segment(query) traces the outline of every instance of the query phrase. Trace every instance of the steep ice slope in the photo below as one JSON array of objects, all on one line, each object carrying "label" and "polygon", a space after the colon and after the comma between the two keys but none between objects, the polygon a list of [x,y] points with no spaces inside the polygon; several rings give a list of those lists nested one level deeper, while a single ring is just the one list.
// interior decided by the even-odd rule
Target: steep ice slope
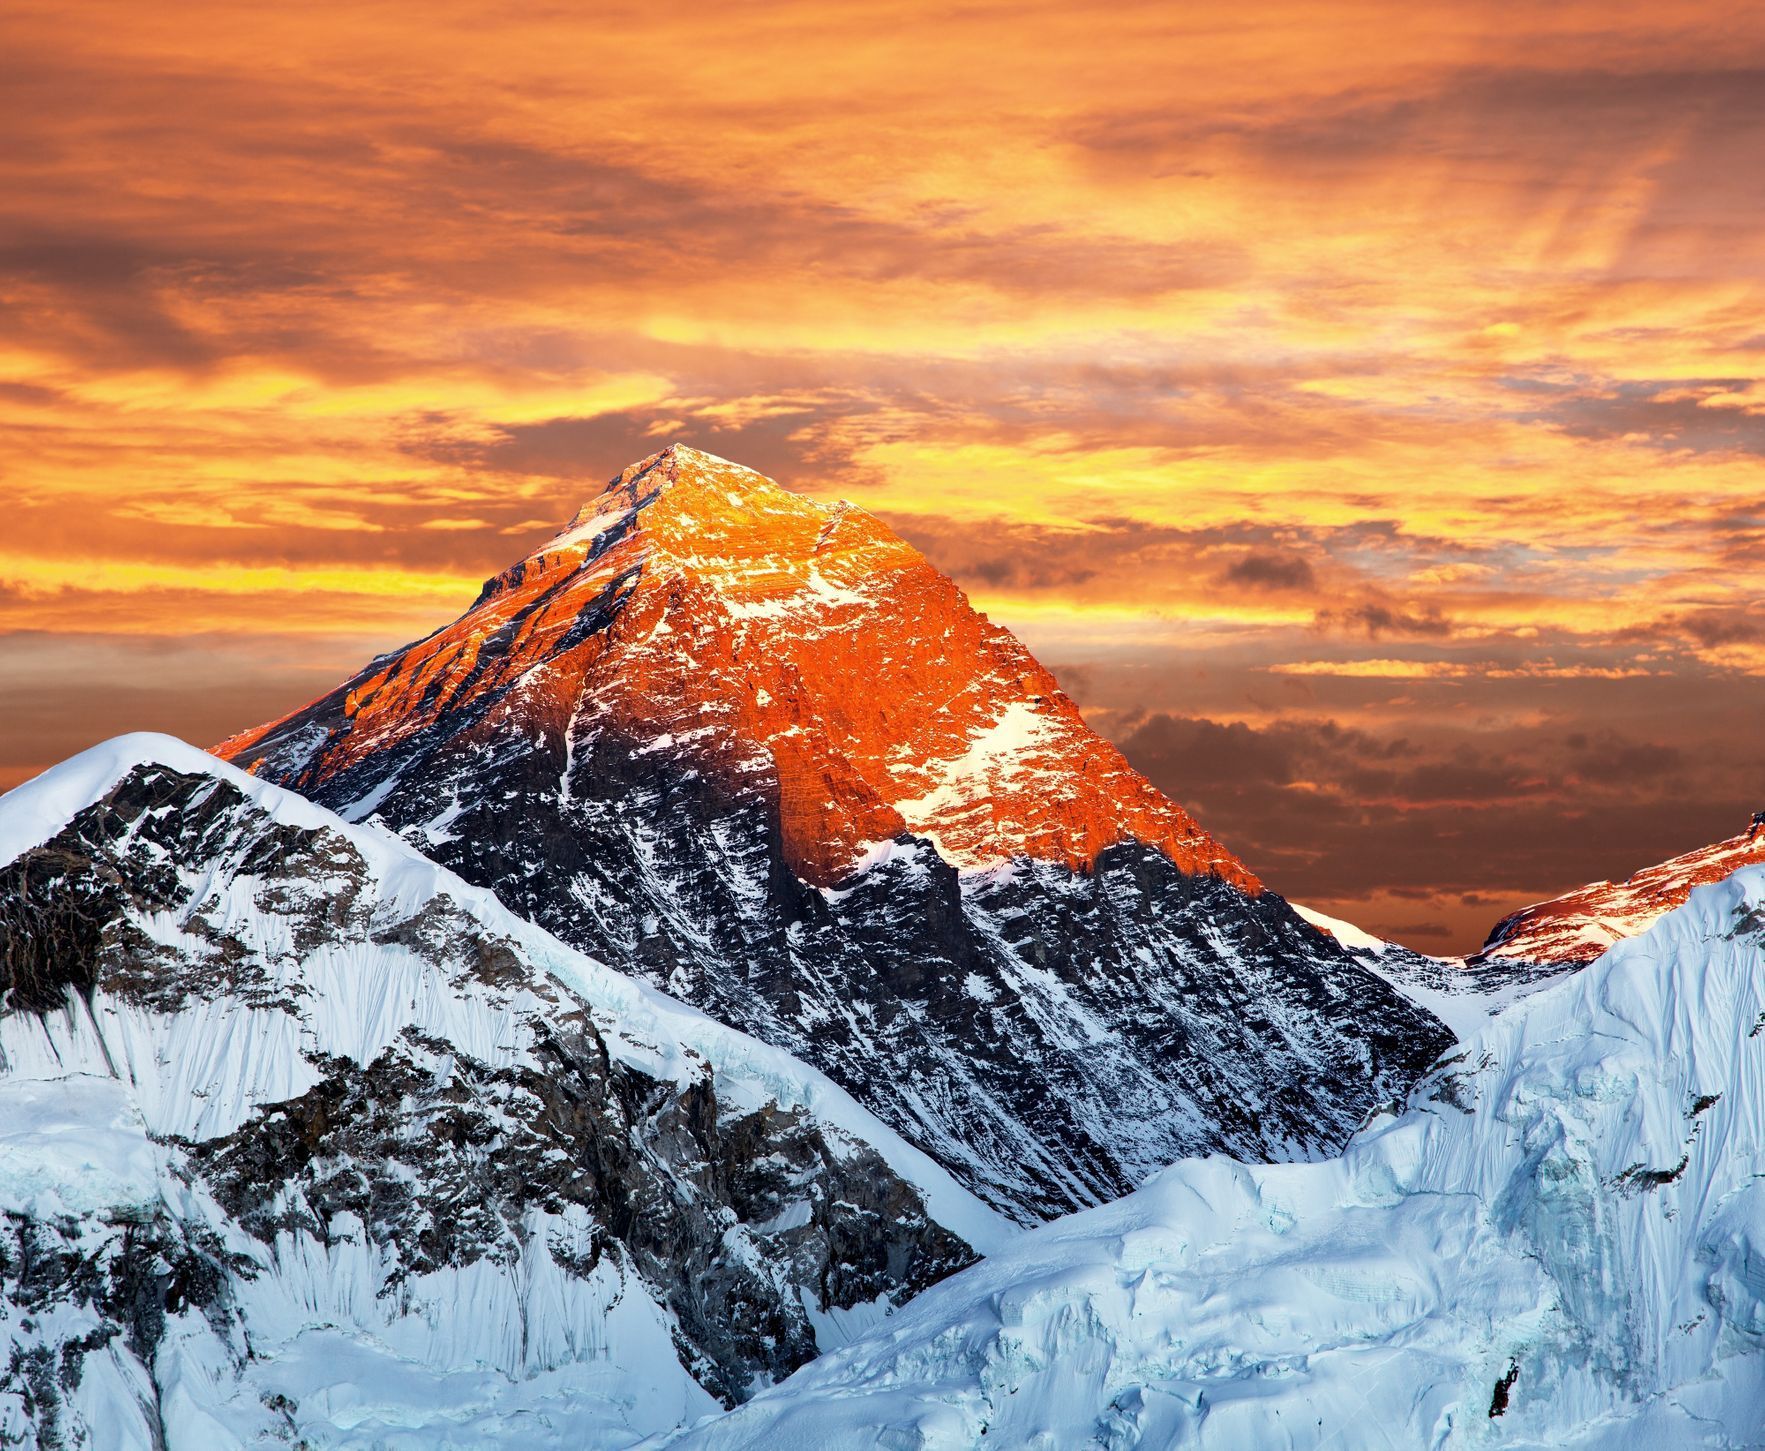
[{"label": "steep ice slope", "polygon": [[1621,882],[1598,881],[1507,916],[1492,929],[1483,947],[1468,961],[1475,970],[1538,975],[1539,969],[1564,970],[1591,962],[1615,942],[1644,932],[1658,917],[1683,903],[1696,886],[1721,881],[1743,867],[1765,862],[1765,811],[1755,812],[1745,832],[1636,872]]},{"label": "steep ice slope", "polygon": [[0,1313],[14,1349],[0,1381],[0,1436],[34,1446],[210,1448],[275,1436],[319,1445],[622,1445],[764,1386],[1003,1238],[1007,1226],[817,1072],[565,947],[407,847],[162,736],[111,741],[0,799]]},{"label": "steep ice slope", "polygon": [[627,469],[560,536],[489,582],[469,613],[419,643],[380,659],[311,707],[219,746],[222,755],[359,819],[374,817],[563,939],[819,1066],[995,1206],[1024,1221],[1115,1197],[1184,1153],[1224,1149],[1250,1159],[1298,1159],[1336,1150],[1375,1103],[1400,1093],[1452,1040],[1444,1028],[1301,919],[1089,728],[1046,670],[911,547],[861,510],[805,500],[732,463],[674,447]]},{"label": "steep ice slope", "polygon": [[1220,1157],[1180,1163],[1125,1200],[1045,1226],[931,1291],[864,1340],[818,1361],[745,1407],[667,1443],[678,1451],[832,1451],[866,1447],[1212,1448],[1669,1447],[1765,1445],[1765,867],[1692,892],[1689,903],[1572,978],[1511,1007],[1414,1088],[1403,1114],[1374,1121],[1335,1162],[1249,1168]]}]

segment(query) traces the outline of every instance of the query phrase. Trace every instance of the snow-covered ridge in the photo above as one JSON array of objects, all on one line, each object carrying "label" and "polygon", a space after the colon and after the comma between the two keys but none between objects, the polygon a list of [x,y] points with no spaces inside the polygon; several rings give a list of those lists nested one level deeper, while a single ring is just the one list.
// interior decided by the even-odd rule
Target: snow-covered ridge
[{"label": "snow-covered ridge", "polygon": [[1363,966],[1448,1025],[1460,1041],[1482,1029],[1489,1017],[1551,982],[1557,974],[1548,970],[1522,969],[1503,963],[1470,965],[1463,957],[1434,957],[1383,939],[1356,925],[1301,905],[1291,904],[1298,915],[1342,944]]},{"label": "snow-covered ridge", "polygon": [[1348,949],[1381,955],[1392,947],[1391,943],[1349,922],[1296,903],[1291,905],[1296,913],[1314,926],[1328,933]]},{"label": "snow-covered ridge", "polygon": [[620,1447],[750,1393],[1012,1233],[1006,1225],[815,1071],[563,946],[396,840],[338,817],[177,742],[147,735],[107,743],[0,800],[0,1328],[15,1344],[11,1369],[0,1373],[0,1437],[27,1445],[225,1447],[278,1437],[331,1447],[397,1444]]},{"label": "snow-covered ridge", "polygon": [[350,823],[291,791],[254,777],[172,736],[137,732],[100,743],[0,797],[0,866],[48,839],[136,767],[150,763],[226,781],[278,821],[305,830],[330,830],[346,838],[374,867],[380,895],[389,908],[413,914],[436,896],[445,896],[489,930],[519,941],[534,963],[595,1003],[619,1029],[618,1040],[649,1070],[688,1071],[674,1055],[689,1049],[711,1064],[720,1089],[733,1102],[756,1108],[768,1103],[799,1107],[873,1145],[923,1196],[932,1215],[985,1254],[1017,1231],[958,1185],[949,1174],[815,1069],[576,951],[507,910],[492,892],[468,884],[392,834],[374,826]]},{"label": "snow-covered ridge", "polygon": [[1508,915],[1492,929],[1483,947],[1470,959],[1473,965],[1519,964],[1558,969],[1579,966],[1593,960],[1614,943],[1642,933],[1663,914],[1684,903],[1694,887],[1719,881],[1744,867],[1765,862],[1765,811],[1755,812],[1746,830],[1732,837],[1639,870],[1619,882],[1597,881]]},{"label": "snow-covered ridge", "polygon": [[828,1355],[745,1407],[668,1443],[682,1451],[851,1451],[871,1447],[1216,1447],[1630,1447],[1759,1446],[1765,1425],[1765,867],[1693,891],[1687,904],[1582,972],[1507,1009],[1415,1088],[1403,1113],[1375,1120],[1333,1162],[1250,1167],[1219,1157],[1181,1162],[1125,1200],[1048,1224],[926,1294],[862,1342]]}]

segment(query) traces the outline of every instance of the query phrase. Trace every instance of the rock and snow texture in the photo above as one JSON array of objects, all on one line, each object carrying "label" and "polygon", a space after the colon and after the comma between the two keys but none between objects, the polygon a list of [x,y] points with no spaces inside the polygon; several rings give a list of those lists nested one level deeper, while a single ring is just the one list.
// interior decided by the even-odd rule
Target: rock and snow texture
[{"label": "rock and snow texture", "polygon": [[1335,1162],[1249,1167],[1218,1157],[1178,1164],[1123,1201],[1042,1227],[921,1297],[867,1339],[829,1355],[746,1406],[668,1444],[677,1451],[851,1451],[871,1447],[1203,1448],[1626,1447],[1765,1446],[1765,867],[1695,891],[1686,905],[1579,974],[1509,1008],[1416,1086],[1402,1115],[1375,1120]]},{"label": "rock and snow texture", "polygon": [[1553,980],[1558,973],[1503,963],[1480,963],[1474,966],[1461,957],[1436,957],[1380,938],[1356,925],[1295,903],[1294,911],[1317,929],[1333,937],[1368,969],[1443,1022],[1461,1040],[1479,1031],[1491,1016]]},{"label": "rock and snow texture", "polygon": [[1765,862],[1765,811],[1759,811],[1743,833],[1636,872],[1622,882],[1598,881],[1509,915],[1494,927],[1483,947],[1468,962],[1480,971],[1566,970],[1591,962],[1616,942],[1644,932],[1658,917],[1684,903],[1694,887],[1723,880],[1742,867]]},{"label": "rock and snow texture", "polygon": [[0,798],[0,1319],[13,1347],[0,1380],[0,1441],[33,1447],[418,1446],[622,1446],[740,1399],[848,1337],[903,1299],[1002,1242],[1010,1228],[816,1071],[573,951],[405,846],[164,737],[121,737]]},{"label": "rock and snow texture", "polygon": [[1023,1222],[1114,1198],[1178,1156],[1220,1149],[1250,1159],[1296,1160],[1336,1151],[1375,1104],[1397,1095],[1452,1042],[1446,1028],[1306,923],[1090,729],[1042,666],[912,549],[861,510],[806,501],[741,467],[677,446],[628,469],[555,540],[488,583],[472,611],[420,643],[382,658],[308,709],[222,744],[224,756],[358,819],[374,818],[565,940],[819,1066],[995,1206]]}]

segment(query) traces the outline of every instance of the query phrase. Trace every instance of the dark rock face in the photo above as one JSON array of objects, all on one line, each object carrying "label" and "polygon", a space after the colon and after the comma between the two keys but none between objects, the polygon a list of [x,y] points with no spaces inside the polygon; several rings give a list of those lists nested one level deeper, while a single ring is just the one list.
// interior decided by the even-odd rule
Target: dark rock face
[{"label": "dark rock face", "polygon": [[89,998],[96,982],[106,927],[115,921],[126,900],[117,875],[98,870],[86,855],[47,848],[32,852],[0,870],[0,1004],[8,1011],[43,1012],[62,1007],[70,990]]},{"label": "dark rock face", "polygon": [[[400,1262],[388,1294],[405,1278],[491,1259],[519,1260],[533,1210],[561,1218],[577,1207],[594,1227],[585,1251],[561,1240],[549,1247],[553,1258],[587,1272],[607,1254],[621,1257],[662,1299],[679,1323],[677,1348],[694,1377],[729,1404],[746,1398],[756,1374],[778,1380],[819,1353],[795,1290],[833,1309],[916,1291],[973,1260],[963,1242],[929,1222],[916,1194],[867,1148],[839,1155],[803,1112],[764,1108],[723,1122],[709,1076],[683,1089],[612,1060],[592,1025],[579,1024],[540,1046],[541,1068],[495,1069],[415,1030],[364,1068],[339,1061],[314,1090],[264,1110],[231,1135],[186,1147],[191,1163],[222,1205],[263,1244],[290,1230],[322,1238],[347,1217]],[[726,1228],[779,1222],[795,1204],[802,1222],[765,1234],[762,1264],[729,1254]]]},{"label": "dark rock face", "polygon": [[1178,1157],[1221,1150],[1250,1160],[1307,1158],[1335,1151],[1378,1103],[1398,1098],[1452,1041],[1449,1031],[1267,892],[1253,897],[1211,876],[1183,874],[1158,850],[1130,843],[1106,849],[1088,872],[1028,861],[984,876],[958,874],[926,841],[903,838],[890,856],[834,891],[804,885],[785,863],[774,780],[760,762],[748,793],[731,793],[691,758],[579,722],[566,739],[517,740],[485,720],[405,754],[367,760],[329,779],[267,761],[263,770],[339,809],[376,796],[375,814],[425,851],[563,939],[819,1066],[996,1207],[1027,1222],[1111,1199]]},{"label": "dark rock face", "polygon": [[[164,1315],[200,1308],[227,1345],[243,1347],[233,1292],[303,1237],[322,1246],[355,1236],[379,1250],[380,1298],[396,1303],[419,1278],[481,1264],[515,1275],[542,1236],[548,1260],[579,1277],[609,1266],[664,1309],[683,1365],[710,1392],[731,1405],[817,1354],[812,1314],[909,1295],[974,1260],[968,1244],[928,1216],[922,1197],[871,1147],[795,1105],[726,1103],[715,1064],[688,1048],[683,1070],[649,1069],[606,1012],[536,965],[520,941],[495,934],[444,892],[415,903],[388,893],[371,862],[341,833],[280,823],[226,781],[142,765],[56,836],[0,872],[0,953],[8,1016],[50,1015],[102,1038],[119,1017],[161,1025],[191,1011],[223,1010],[226,1029],[182,1111],[202,1128],[158,1135],[177,1172],[217,1205],[234,1248],[158,1206],[116,1225],[14,1221],[0,1230],[0,1268],[11,1317],[62,1301],[94,1308],[98,1326],[63,1344],[17,1350],[0,1394],[17,1396],[41,1446],[64,1444],[62,1402],[86,1355],[115,1341],[140,1362],[149,1389]],[[267,1099],[255,1067],[286,1021],[299,1030],[302,1088]],[[349,1016],[407,1013],[365,1061],[338,1050],[365,1030]],[[92,1056],[121,1063],[123,1049],[103,1040]],[[365,995],[379,972],[396,977],[378,996]]]}]

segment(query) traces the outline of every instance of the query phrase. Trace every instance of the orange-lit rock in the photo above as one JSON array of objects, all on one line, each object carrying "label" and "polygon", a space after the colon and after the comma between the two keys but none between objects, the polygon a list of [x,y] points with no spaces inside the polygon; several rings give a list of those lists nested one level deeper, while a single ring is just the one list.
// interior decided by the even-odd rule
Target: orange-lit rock
[{"label": "orange-lit rock", "polygon": [[[973,869],[1025,857],[1087,868],[1106,847],[1132,839],[1157,847],[1185,872],[1214,875],[1252,893],[1261,889],[1253,874],[1085,725],[1074,704],[1016,639],[972,608],[961,590],[875,518],[844,502],[830,507],[791,494],[752,471],[678,445],[629,468],[547,545],[487,583],[476,605],[457,622],[377,664],[357,681],[342,709],[349,722],[313,759],[320,781],[426,731],[442,716],[474,704],[566,739],[587,715],[690,760],[734,794],[772,776],[786,860],[804,881],[829,887],[849,878],[876,846],[907,831],[932,840],[949,863]],[[218,753],[246,765],[279,722],[225,741]]]},{"label": "orange-lit rock", "polygon": [[1596,882],[1515,913],[1499,922],[1472,963],[1519,962],[1578,967],[1594,960],[1616,942],[1643,933],[1660,917],[1685,903],[1694,888],[1723,880],[1745,866],[1765,863],[1765,810],[1754,814],[1746,832],[1636,872],[1622,882]]}]

